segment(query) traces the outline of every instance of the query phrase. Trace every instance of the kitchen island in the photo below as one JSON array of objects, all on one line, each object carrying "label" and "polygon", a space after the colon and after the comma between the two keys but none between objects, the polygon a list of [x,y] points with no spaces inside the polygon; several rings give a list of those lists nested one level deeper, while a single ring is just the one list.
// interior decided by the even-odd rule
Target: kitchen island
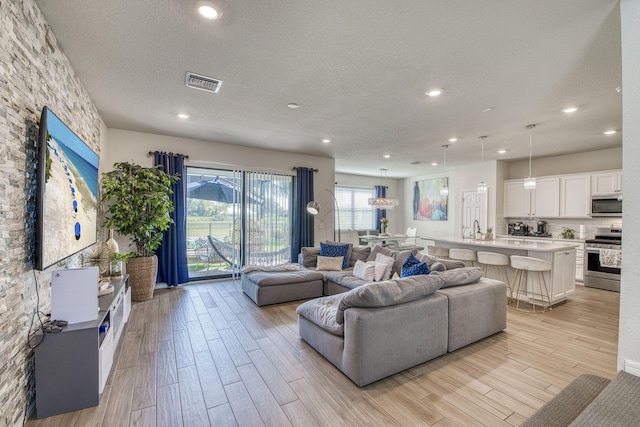
[{"label": "kitchen island", "polygon": [[[481,251],[501,253],[507,255],[517,255],[541,259],[551,262],[551,271],[544,274],[552,305],[566,300],[568,296],[575,292],[576,245],[571,243],[566,243],[542,241],[501,239],[489,240],[479,240],[463,238],[426,238],[422,239],[435,242],[436,246],[447,248],[460,248]],[[513,281],[514,270],[509,268],[510,272],[509,277]],[[531,282],[528,278],[527,290],[531,289]]]}]

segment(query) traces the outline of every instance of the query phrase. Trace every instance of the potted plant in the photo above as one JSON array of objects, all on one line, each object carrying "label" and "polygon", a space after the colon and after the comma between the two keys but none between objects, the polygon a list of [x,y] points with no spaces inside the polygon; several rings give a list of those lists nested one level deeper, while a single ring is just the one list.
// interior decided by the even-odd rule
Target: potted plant
[{"label": "potted plant", "polygon": [[102,174],[101,193],[101,201],[107,204],[103,224],[104,228],[114,228],[119,234],[130,237],[131,243],[135,250],[121,257],[126,261],[132,293],[132,300],[143,301],[152,298],[156,280],[158,263],[155,252],[161,244],[164,231],[168,229],[172,221],[169,215],[174,209],[170,196],[173,192],[172,185],[179,180],[179,175],[168,175],[158,167],[145,167],[126,162],[114,163],[114,170]]},{"label": "potted plant", "polygon": [[485,236],[485,240],[493,240],[493,227],[488,227]]},{"label": "potted plant", "polygon": [[566,239],[574,239],[574,234],[575,230],[571,228],[563,227],[562,231],[559,235],[561,238]]}]

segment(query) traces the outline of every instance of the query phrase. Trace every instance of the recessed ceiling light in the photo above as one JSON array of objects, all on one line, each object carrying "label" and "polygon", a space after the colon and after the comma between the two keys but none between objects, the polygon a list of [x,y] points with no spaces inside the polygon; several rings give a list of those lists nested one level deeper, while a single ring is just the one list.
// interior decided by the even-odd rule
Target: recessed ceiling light
[{"label": "recessed ceiling light", "polygon": [[209,1],[198,1],[196,4],[196,9],[200,15],[206,19],[211,20],[216,20],[218,19],[223,15],[219,7],[213,3]]},{"label": "recessed ceiling light", "polygon": [[454,138],[456,137],[452,138],[449,138],[448,141],[452,143],[454,143],[458,141],[458,138]]},{"label": "recessed ceiling light", "polygon": [[383,154],[383,158],[387,158],[385,159],[391,158],[391,155],[389,154]]},{"label": "recessed ceiling light", "polygon": [[443,93],[443,89],[438,88],[434,88],[427,91],[426,94],[427,95],[431,97],[435,97],[440,95]]},{"label": "recessed ceiling light", "polygon": [[494,108],[493,107],[490,107],[486,108],[480,111],[483,113],[486,113],[492,111],[493,111]]},{"label": "recessed ceiling light", "polygon": [[438,162],[437,161],[433,161],[431,164],[431,166],[437,166],[438,164]]},{"label": "recessed ceiling light", "polygon": [[562,112],[567,113],[573,113],[577,111],[579,109],[576,107],[570,106],[572,107],[566,107],[561,110]]},{"label": "recessed ceiling light", "polygon": [[177,113],[176,116],[181,119],[186,119],[190,118],[190,115],[185,113]]},{"label": "recessed ceiling light", "polygon": [[504,154],[508,151],[504,149],[501,149],[496,152],[500,154]]},{"label": "recessed ceiling light", "polygon": [[601,132],[605,135],[612,135],[617,133],[617,131],[615,130],[608,130],[603,132]]},{"label": "recessed ceiling light", "polygon": [[289,103],[288,106],[288,108],[292,109],[296,109],[299,108],[299,104],[295,103]]},{"label": "recessed ceiling light", "polygon": [[323,139],[322,142],[326,144],[331,143],[331,139]]}]

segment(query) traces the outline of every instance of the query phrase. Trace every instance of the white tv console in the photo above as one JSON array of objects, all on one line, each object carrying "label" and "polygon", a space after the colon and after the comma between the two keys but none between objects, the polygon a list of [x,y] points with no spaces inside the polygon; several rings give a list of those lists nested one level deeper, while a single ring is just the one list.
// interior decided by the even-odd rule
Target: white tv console
[{"label": "white tv console", "polygon": [[[99,297],[99,317],[94,321],[70,324],[62,328],[62,333],[38,333],[35,340],[40,343],[35,350],[35,370],[37,419],[98,405],[113,363],[113,357],[131,310],[131,295],[127,275],[123,279],[111,281],[115,292]],[[107,324],[106,331],[101,331],[101,325],[104,329]]]}]

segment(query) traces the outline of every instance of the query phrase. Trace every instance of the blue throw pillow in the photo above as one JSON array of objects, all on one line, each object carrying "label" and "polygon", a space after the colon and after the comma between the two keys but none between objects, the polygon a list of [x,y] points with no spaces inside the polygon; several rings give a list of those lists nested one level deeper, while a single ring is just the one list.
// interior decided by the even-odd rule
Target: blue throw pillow
[{"label": "blue throw pillow", "polygon": [[417,275],[427,275],[431,272],[427,264],[418,260],[412,253],[402,265],[401,273],[401,277],[407,277]]},{"label": "blue throw pillow", "polygon": [[349,266],[349,260],[347,256],[349,248],[349,244],[329,244],[320,242],[320,256],[333,257],[343,256],[343,263],[342,268],[345,269]]}]

